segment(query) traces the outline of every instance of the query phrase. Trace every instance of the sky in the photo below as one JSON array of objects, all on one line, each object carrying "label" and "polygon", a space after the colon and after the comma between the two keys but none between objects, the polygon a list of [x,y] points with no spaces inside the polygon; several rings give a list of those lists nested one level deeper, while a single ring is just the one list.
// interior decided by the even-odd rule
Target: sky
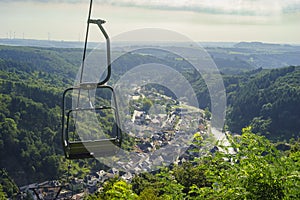
[{"label": "sky", "polygon": [[[107,21],[105,27],[110,36],[113,37],[128,31],[147,28],[153,28],[166,29],[177,32],[195,41],[204,42],[226,42],[257,41],[273,43],[277,43],[300,44],[300,0],[94,0],[92,16],[95,18],[101,18]],[[90,0],[0,0],[0,38],[36,39],[49,40],[80,41],[84,40],[86,22]],[[91,40],[98,40],[97,29],[92,29],[91,36]]]}]

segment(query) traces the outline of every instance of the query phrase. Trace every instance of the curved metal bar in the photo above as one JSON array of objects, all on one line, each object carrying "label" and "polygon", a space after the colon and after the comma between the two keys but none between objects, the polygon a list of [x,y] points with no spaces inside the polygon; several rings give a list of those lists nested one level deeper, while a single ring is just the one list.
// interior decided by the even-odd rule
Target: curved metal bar
[{"label": "curved metal bar", "polygon": [[104,25],[105,21],[101,19],[97,19],[97,20],[90,19],[89,22],[90,23],[97,24],[100,30],[104,36],[106,40],[107,54],[107,74],[104,80],[98,83],[98,85],[103,85],[109,81],[111,74],[111,62],[110,45],[110,39],[107,33],[102,25],[103,23]]},{"label": "curved metal bar", "polygon": [[70,91],[74,89],[75,88],[68,88],[64,91],[63,95],[62,104],[62,135],[61,140],[64,150],[65,157],[67,157],[67,155],[65,149],[66,147],[67,149],[68,143],[68,136],[66,135],[65,122],[65,114],[66,110],[65,105],[66,94]]}]

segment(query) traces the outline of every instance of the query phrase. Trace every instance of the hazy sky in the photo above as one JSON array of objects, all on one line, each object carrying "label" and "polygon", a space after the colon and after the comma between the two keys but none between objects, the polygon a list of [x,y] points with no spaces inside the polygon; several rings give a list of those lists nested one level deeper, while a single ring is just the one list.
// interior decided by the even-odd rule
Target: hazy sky
[{"label": "hazy sky", "polygon": [[[162,28],[172,30],[180,33],[196,41],[257,41],[279,43],[296,43],[300,44],[300,0],[94,0],[93,16],[104,19],[108,22],[105,26],[109,34],[113,36],[120,34],[127,31],[143,28]],[[0,38],[12,38],[41,39],[82,41],[84,36],[89,3],[90,0],[0,0]]]}]

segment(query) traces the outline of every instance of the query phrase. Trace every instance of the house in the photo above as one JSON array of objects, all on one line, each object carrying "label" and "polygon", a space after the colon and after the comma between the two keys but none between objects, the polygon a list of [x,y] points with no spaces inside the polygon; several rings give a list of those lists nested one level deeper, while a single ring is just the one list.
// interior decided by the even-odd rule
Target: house
[{"label": "house", "polygon": [[140,124],[144,123],[145,117],[145,113],[144,111],[140,111],[134,110],[133,117],[132,115],[132,120],[131,120],[133,123]]},{"label": "house", "polygon": [[108,173],[110,173],[114,175],[118,175],[119,174],[119,170],[113,167],[113,169],[112,167],[109,171],[108,169]]},{"label": "house", "polygon": [[130,182],[132,180],[133,176],[133,174],[129,172],[125,173],[123,176],[122,174],[122,179],[124,179],[126,181]]},{"label": "house", "polygon": [[153,147],[150,142],[145,142],[141,144],[138,144],[138,147],[145,153],[146,153],[150,152]]}]

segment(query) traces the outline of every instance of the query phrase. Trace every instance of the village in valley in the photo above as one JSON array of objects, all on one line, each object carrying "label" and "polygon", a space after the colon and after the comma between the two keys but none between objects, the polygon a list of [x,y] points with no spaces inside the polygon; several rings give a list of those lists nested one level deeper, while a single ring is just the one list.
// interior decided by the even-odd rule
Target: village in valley
[{"label": "village in valley", "polygon": [[156,170],[163,165],[175,165],[206,154],[214,148],[212,145],[214,138],[210,132],[210,114],[207,109],[205,111],[189,105],[182,100],[165,95],[163,91],[158,91],[154,88],[148,89],[145,87],[136,87],[133,95],[129,96],[130,112],[131,116],[126,118],[125,123],[121,125],[124,130],[122,130],[132,142],[132,146],[127,147],[130,151],[125,158],[120,159],[116,161],[116,166],[107,170],[92,171],[82,179],[76,178],[69,180],[69,184],[65,185],[58,181],[47,181],[43,183],[35,183],[19,188],[24,196],[31,192],[35,199],[52,199],[56,197],[59,199],[69,198],[76,199],[82,199],[84,195],[101,191],[103,183],[109,179],[117,176],[129,182],[131,181],[135,173],[147,171],[151,172]]}]

